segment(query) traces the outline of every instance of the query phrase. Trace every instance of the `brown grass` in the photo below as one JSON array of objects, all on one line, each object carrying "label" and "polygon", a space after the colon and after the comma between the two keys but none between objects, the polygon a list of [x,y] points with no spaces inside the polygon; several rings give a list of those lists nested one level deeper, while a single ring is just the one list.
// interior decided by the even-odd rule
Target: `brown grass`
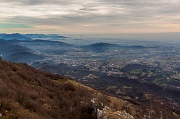
[{"label": "brown grass", "polygon": [[16,119],[20,118],[25,119],[92,119],[96,117],[91,110],[91,105],[90,101],[92,97],[92,92],[84,88],[75,86],[70,83],[58,84],[52,80],[61,80],[65,81],[66,79],[59,75],[55,75],[41,72],[32,68],[25,64],[17,64],[0,60],[0,112],[3,116],[2,115],[2,119]]}]

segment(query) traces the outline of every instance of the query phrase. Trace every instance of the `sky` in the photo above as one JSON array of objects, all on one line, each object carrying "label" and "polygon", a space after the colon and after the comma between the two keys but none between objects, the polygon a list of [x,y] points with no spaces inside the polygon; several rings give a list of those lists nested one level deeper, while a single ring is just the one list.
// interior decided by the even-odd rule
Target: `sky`
[{"label": "sky", "polygon": [[14,32],[22,33],[47,33],[70,34],[108,34],[131,33],[149,33],[172,32],[180,32],[180,0],[0,0],[0,33],[16,33]]}]

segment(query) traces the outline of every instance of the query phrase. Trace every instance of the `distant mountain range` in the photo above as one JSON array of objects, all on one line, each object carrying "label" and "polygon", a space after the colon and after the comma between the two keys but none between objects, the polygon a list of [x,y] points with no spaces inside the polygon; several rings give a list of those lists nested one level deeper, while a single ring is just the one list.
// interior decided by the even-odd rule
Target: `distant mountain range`
[{"label": "distant mountain range", "polygon": [[25,35],[17,33],[13,33],[15,34],[0,34],[0,38],[6,40],[16,40],[14,39],[23,40],[33,40],[29,37],[28,37]]},{"label": "distant mountain range", "polygon": [[20,42],[24,43],[22,42],[30,44],[31,45],[43,45],[56,46],[73,46],[71,45],[70,44],[58,41],[53,41],[47,40],[35,39],[37,40],[25,41],[17,41],[17,40],[13,42]]},{"label": "distant mountain range", "polygon": [[0,39],[9,40],[16,40],[14,39],[19,40],[33,40],[37,39],[52,40],[62,40],[66,38],[67,38],[67,37],[56,34],[23,34],[15,33],[11,34],[1,33],[0,35]]}]

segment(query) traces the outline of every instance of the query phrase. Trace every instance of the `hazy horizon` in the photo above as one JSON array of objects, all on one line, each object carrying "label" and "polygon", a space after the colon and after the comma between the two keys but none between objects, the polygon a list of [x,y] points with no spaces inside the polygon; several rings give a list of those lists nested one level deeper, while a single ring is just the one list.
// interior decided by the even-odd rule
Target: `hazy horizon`
[{"label": "hazy horizon", "polygon": [[[50,34],[46,36],[39,37],[39,35],[31,37],[25,35],[25,37],[23,35],[21,39],[21,35],[19,40],[23,40],[23,37],[25,38],[24,40],[27,38],[30,38],[32,40],[39,40],[37,39],[43,40],[56,41],[63,42],[68,44],[80,46],[84,45],[88,45],[98,43],[107,43],[121,45],[129,46],[134,45],[140,45],[144,46],[155,45],[161,45],[166,44],[167,46],[169,45],[173,45],[174,47],[178,47],[180,44],[180,39],[179,41],[180,35],[180,33],[169,33],[159,34],[155,33],[157,34],[54,34],[54,36],[51,34]],[[15,39],[16,39],[16,36],[10,36],[10,38]],[[64,37],[55,37],[58,35],[62,36]],[[1,38],[0,36],[0,40],[2,38],[3,40],[3,34]],[[17,35],[17,40],[19,37],[19,35]],[[7,34],[7,39],[9,39],[8,36]],[[6,39],[6,35],[4,38]]]},{"label": "hazy horizon", "polygon": [[[114,41],[121,40],[128,40],[145,41],[180,41],[180,32],[169,32],[165,33],[124,33],[114,34],[116,33],[112,34],[65,34],[61,33],[57,35],[59,35],[67,37],[66,41],[67,39],[76,40],[97,40],[95,39],[102,41],[102,40],[106,41],[110,40]],[[24,33],[25,34],[49,34],[47,33]],[[4,33],[7,34],[16,34],[17,32],[15,33]],[[23,33],[19,33],[19,34],[23,34]],[[57,40],[59,39],[55,39],[53,40]],[[4,34],[2,33],[0,33],[0,34]],[[54,34],[56,33],[51,33]]]}]

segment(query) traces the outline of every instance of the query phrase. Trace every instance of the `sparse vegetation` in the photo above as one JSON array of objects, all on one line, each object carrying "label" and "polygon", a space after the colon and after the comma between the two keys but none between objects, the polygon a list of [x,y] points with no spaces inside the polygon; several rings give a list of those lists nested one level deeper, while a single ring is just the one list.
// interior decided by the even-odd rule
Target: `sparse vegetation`
[{"label": "sparse vegetation", "polygon": [[[0,112],[2,115],[1,119],[16,119],[20,118],[27,119],[41,119],[39,118],[48,119],[57,119],[61,118],[66,119],[82,119],[80,118],[87,119],[92,119],[96,117],[91,110],[91,103],[90,101],[92,97],[91,92],[84,88],[78,87],[68,82],[61,85],[52,80],[60,79],[59,80],[67,81],[64,78],[58,75],[53,75],[41,72],[32,68],[25,64],[15,64],[11,62],[6,62],[1,60],[0,63],[0,93]],[[85,102],[82,105],[81,102]]]},{"label": "sparse vegetation", "polygon": [[[115,104],[113,100],[109,97],[88,87],[73,81],[67,79],[59,75],[55,74],[50,74],[42,72],[32,68],[25,64],[16,64],[11,62],[7,62],[0,59],[0,114],[2,115],[1,119],[20,119],[18,118],[25,119],[61,119],[97,119],[96,109],[102,109],[106,106],[110,106],[112,109],[114,105],[110,104],[112,103]],[[93,98],[98,100],[96,107],[93,106],[91,101]],[[123,102],[122,105],[116,105],[117,109],[123,109]]]},{"label": "sparse vegetation", "polygon": [[[173,112],[164,108],[164,105],[157,101],[152,101],[153,97],[146,96],[150,101],[149,108],[147,108],[145,104],[143,108],[141,105],[135,103],[131,103],[128,101],[124,101],[114,97],[106,95],[102,93],[83,85],[56,74],[50,74],[42,72],[31,67],[25,64],[16,64],[11,62],[7,62],[0,59],[0,111],[1,119],[63,119],[96,119],[97,117],[98,109],[102,111],[101,118],[106,117],[111,119],[122,118],[122,119],[132,118],[138,119],[143,117],[149,113],[149,111],[155,111],[151,116],[159,118],[162,112],[167,114],[164,116],[174,119],[179,118],[179,112]],[[96,102],[92,104],[92,98]]]}]

